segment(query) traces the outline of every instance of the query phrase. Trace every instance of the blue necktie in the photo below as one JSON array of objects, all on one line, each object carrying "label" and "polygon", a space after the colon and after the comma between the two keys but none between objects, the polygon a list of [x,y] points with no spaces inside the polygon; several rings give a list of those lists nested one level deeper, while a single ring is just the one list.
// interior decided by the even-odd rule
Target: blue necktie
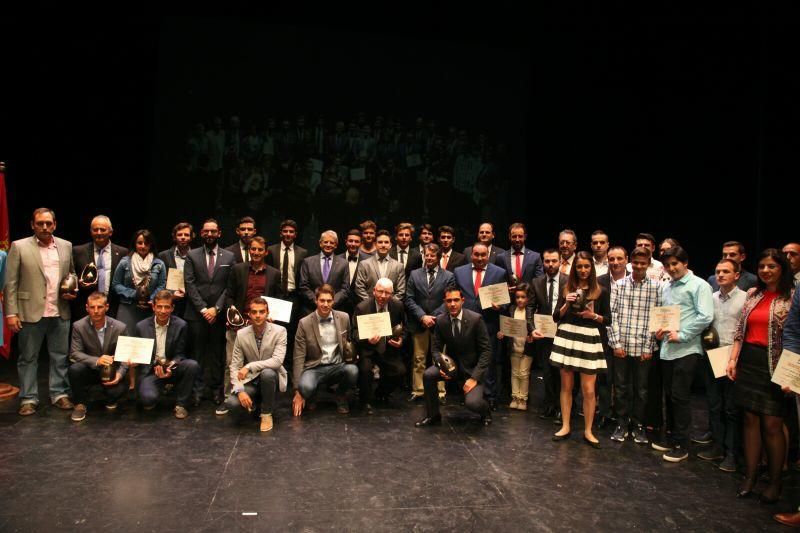
[{"label": "blue necktie", "polygon": [[97,289],[99,292],[106,293],[106,288],[105,282],[106,278],[106,274],[104,262],[104,249],[100,249],[102,250],[97,250],[98,257],[96,266],[98,274],[98,284]]},{"label": "blue necktie", "polygon": [[330,257],[325,255],[324,259],[323,272],[322,270],[324,284],[325,282],[327,284],[330,271]]}]

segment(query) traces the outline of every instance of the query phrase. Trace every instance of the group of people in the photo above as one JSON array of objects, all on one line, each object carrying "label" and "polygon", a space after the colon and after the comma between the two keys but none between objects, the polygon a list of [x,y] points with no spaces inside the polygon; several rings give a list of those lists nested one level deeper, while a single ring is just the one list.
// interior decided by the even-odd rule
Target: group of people
[{"label": "group of people", "polygon": [[[279,241],[269,246],[252,217],[238,219],[235,243],[221,248],[222,231],[216,219],[205,219],[199,233],[202,244],[193,249],[194,228],[186,221],[174,226],[171,247],[158,253],[149,230],[137,230],[128,249],[111,242],[113,226],[102,214],[91,221],[91,241],[78,247],[55,236],[56,218],[52,209],[39,208],[32,215],[33,236],[13,241],[5,265],[5,321],[19,337],[20,416],[35,414],[39,400],[36,377],[38,353],[45,339],[50,357],[49,400],[79,422],[85,418],[94,384],[103,390],[106,409],[114,410],[132,389],[143,410],[153,409],[167,390],[175,391],[174,415],[181,419],[204,399],[213,400],[218,415],[241,409],[260,419],[260,431],[272,430],[277,391],[292,388],[292,412],[296,417],[315,408],[317,399],[332,398],[339,414],[348,414],[356,389],[359,407],[369,415],[405,386],[410,402],[425,400],[425,416],[415,424],[422,429],[442,422],[440,409],[455,389],[463,393],[464,405],[488,426],[501,401],[514,410],[527,411],[531,394],[531,369],[539,366],[545,389],[539,417],[556,421],[555,442],[570,438],[574,406],[584,418],[582,439],[595,449],[601,446],[593,428],[613,424],[612,441],[630,440],[662,452],[665,461],[680,462],[688,458],[690,441],[709,445],[696,455],[732,472],[743,458],[745,474],[737,497],[753,495],[764,449],[770,480],[758,498],[763,504],[778,501],[787,453],[786,416],[797,411],[789,390],[770,382],[784,349],[800,354],[800,298],[794,289],[800,279],[800,243],[760,252],[755,275],[745,270],[746,248],[736,241],[725,242],[714,274],[705,280],[691,272],[687,251],[671,237],[658,244],[651,234],[639,233],[631,250],[611,245],[608,234],[599,230],[591,234],[590,251],[578,251],[577,234],[565,228],[559,235],[557,247],[538,252],[526,247],[526,225],[517,222],[508,227],[509,251],[496,247],[494,225],[481,223],[474,244],[456,252],[453,227],[399,223],[392,233],[367,220],[344,235],[344,253],[337,254],[339,235],[329,230],[320,234],[318,254],[297,245],[298,223],[288,219],[280,222]],[[115,360],[115,348],[121,335],[154,339],[149,365]],[[691,389],[696,374],[704,378],[711,431],[692,436]],[[650,328],[652,309],[676,305],[680,311],[679,329]],[[716,378],[706,352],[713,340],[730,348],[726,377]],[[387,313],[391,331],[361,333],[376,313]],[[509,299],[488,298],[481,288],[506,283]],[[525,334],[511,335],[502,316],[525,324]],[[272,316],[269,307],[291,302],[291,317]],[[77,275],[77,288],[69,285],[70,274]]]}]

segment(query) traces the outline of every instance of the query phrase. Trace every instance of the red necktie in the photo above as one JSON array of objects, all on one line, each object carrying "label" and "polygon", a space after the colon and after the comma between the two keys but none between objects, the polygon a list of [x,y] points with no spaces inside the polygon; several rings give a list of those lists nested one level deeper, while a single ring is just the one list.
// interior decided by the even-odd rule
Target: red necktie
[{"label": "red necktie", "polygon": [[516,265],[515,263],[516,276],[518,280],[521,279],[521,257],[522,253],[521,252],[517,252],[515,253],[516,257]]},{"label": "red necktie", "polygon": [[476,297],[479,296],[479,289],[481,286],[481,277],[482,269],[477,269],[476,267],[476,273],[474,285],[474,294]]}]

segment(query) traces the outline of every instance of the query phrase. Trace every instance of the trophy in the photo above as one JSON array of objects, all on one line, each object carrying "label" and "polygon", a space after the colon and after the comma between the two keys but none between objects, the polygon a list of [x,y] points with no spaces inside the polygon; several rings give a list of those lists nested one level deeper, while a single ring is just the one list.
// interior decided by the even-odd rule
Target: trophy
[{"label": "trophy", "polygon": [[396,341],[400,341],[403,336],[404,332],[404,329],[402,324],[396,324],[392,329],[392,334],[391,338]]},{"label": "trophy", "polygon": [[59,295],[72,294],[76,294],[78,291],[78,280],[77,276],[73,273],[68,273],[61,281],[59,287]]},{"label": "trophy", "polygon": [[93,287],[97,285],[98,281],[98,271],[96,266],[94,262],[89,262],[83,269],[80,275],[79,282],[80,280],[80,286],[87,288]]},{"label": "trophy", "polygon": [[155,360],[156,364],[162,367],[162,372],[167,373],[172,370],[175,365],[173,361],[168,360],[165,356],[160,356],[156,355]]},{"label": "trophy", "polygon": [[454,378],[457,371],[457,366],[455,360],[448,356],[445,352],[446,347],[443,347],[442,351],[439,358],[435,362],[436,365],[442,373],[443,373],[449,378]]},{"label": "trophy", "polygon": [[704,349],[707,350],[718,348],[720,344],[720,341],[718,333],[712,324],[707,329],[702,332],[701,337],[701,343]]},{"label": "trophy", "polygon": [[100,367],[100,376],[101,382],[106,383],[113,381],[116,377],[116,371],[113,363],[108,365],[104,365]]},{"label": "trophy", "polygon": [[236,330],[240,329],[248,324],[248,321],[237,308],[232,304],[228,309],[226,313],[226,325],[229,329]]},{"label": "trophy", "polygon": [[354,344],[347,338],[347,334],[342,331],[341,336],[342,358],[345,363],[352,364],[357,361],[357,353]]},{"label": "trophy", "polygon": [[577,297],[575,301],[570,303],[570,308],[573,313],[579,313],[584,310],[587,306],[587,302],[586,291],[578,287],[574,293]]},{"label": "trophy", "polygon": [[135,296],[136,302],[137,307],[141,309],[150,309],[150,293],[149,289],[150,281],[150,276],[146,275],[139,283],[136,288],[136,292]]}]

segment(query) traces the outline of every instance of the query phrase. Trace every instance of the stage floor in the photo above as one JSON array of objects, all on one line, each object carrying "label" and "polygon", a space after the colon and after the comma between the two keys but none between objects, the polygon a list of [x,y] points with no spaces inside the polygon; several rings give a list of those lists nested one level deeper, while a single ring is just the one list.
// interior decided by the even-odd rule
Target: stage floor
[{"label": "stage floor", "polygon": [[[631,443],[610,442],[611,427],[598,432],[603,448],[595,451],[580,440],[583,419],[575,417],[571,441],[552,443],[553,422],[538,419],[537,401],[528,413],[500,409],[491,428],[481,427],[465,408],[452,401],[443,410],[445,424],[431,429],[415,429],[412,423],[423,416],[424,407],[398,398],[396,408],[378,408],[376,415],[338,415],[333,404],[320,403],[316,411],[297,420],[290,417],[288,394],[280,402],[274,430],[261,435],[254,419],[238,425],[233,416],[216,417],[210,402],[192,410],[185,421],[173,418],[169,396],[155,411],[142,413],[130,402],[109,413],[100,404],[92,405],[84,422],[71,423],[68,413],[48,405],[31,417],[18,417],[16,400],[0,403],[0,531],[380,531],[749,531],[782,529],[770,516],[800,503],[799,472],[790,472],[780,504],[762,507],[754,499],[739,501],[734,496],[740,475],[723,473],[710,463],[693,457],[679,464],[665,463],[658,452]],[[10,363],[1,362],[0,380],[17,382]],[[705,424],[705,415],[697,413],[695,426]]]}]

